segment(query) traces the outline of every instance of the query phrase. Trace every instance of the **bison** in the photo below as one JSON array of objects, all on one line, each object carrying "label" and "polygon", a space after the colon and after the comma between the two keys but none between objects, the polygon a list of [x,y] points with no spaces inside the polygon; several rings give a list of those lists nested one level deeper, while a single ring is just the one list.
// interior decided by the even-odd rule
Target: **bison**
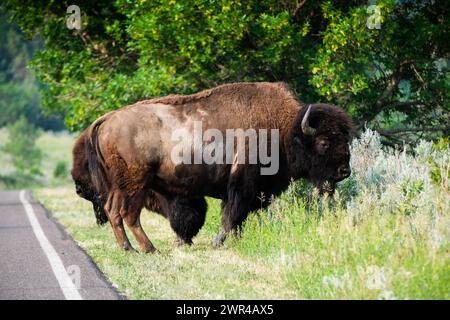
[{"label": "bison", "polygon": [[[124,230],[123,219],[132,232],[143,252],[155,252],[155,248],[140,225],[140,213],[143,207],[164,215],[170,222],[180,244],[190,244],[204,223],[207,209],[206,196],[222,199],[222,227],[213,244],[220,247],[230,232],[239,231],[249,212],[268,205],[272,196],[276,196],[286,189],[291,180],[306,179],[313,183],[321,193],[333,193],[336,183],[350,176],[350,161],[349,144],[353,128],[351,120],[343,110],[333,105],[323,104],[302,104],[286,83],[271,83],[259,82],[226,84],[191,95],[173,95],[141,101],[134,104],[106,114],[98,119],[80,135],[74,146],[72,175],[78,195],[92,202],[98,223],[110,222],[119,245],[126,250],[133,249]],[[245,163],[237,161],[239,149],[231,155],[232,162],[220,161],[213,163],[190,163],[174,161],[172,153],[176,145],[172,133],[183,128],[188,136],[193,130],[197,121],[202,123],[202,133],[210,129],[225,135],[228,129],[276,130],[277,136],[271,134],[267,141],[278,140],[275,149],[269,152],[277,155],[277,172],[263,175],[261,169],[269,165],[259,160],[255,163]],[[245,140],[245,152],[249,152],[249,140]],[[195,148],[191,146],[186,149],[193,153]]]}]

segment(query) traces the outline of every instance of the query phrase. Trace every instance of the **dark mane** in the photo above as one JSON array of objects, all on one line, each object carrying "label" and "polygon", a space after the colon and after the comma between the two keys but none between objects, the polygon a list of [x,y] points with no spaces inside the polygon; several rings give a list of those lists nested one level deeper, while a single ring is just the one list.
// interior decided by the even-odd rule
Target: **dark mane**
[{"label": "dark mane", "polygon": [[162,104],[179,105],[196,102],[217,95],[229,93],[238,93],[248,89],[248,87],[255,87],[263,85],[265,86],[270,85],[277,91],[281,93],[284,93],[297,100],[295,93],[291,89],[287,83],[281,82],[276,83],[256,82],[246,82],[244,83],[234,83],[224,84],[214,88],[201,91],[197,93],[186,95],[176,94],[162,97],[158,97],[146,100],[140,101],[136,104],[154,104],[158,103]]},{"label": "dark mane", "polygon": [[[312,112],[310,116],[310,125],[314,128],[319,129],[319,133],[327,135],[330,134],[335,134],[339,132],[345,136],[349,141],[355,136],[356,128],[351,118],[347,114],[344,109],[334,105],[318,103],[313,105]],[[296,127],[299,127],[302,120],[309,105],[309,103],[300,103],[302,108],[295,119]]]}]

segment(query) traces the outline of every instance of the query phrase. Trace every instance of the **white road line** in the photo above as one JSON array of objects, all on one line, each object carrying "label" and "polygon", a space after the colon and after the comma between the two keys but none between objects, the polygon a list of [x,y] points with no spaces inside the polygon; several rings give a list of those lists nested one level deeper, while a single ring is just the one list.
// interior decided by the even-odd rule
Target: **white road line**
[{"label": "white road line", "polygon": [[83,300],[75,285],[69,276],[64,266],[62,261],[46,236],[41,227],[32,207],[25,197],[25,190],[20,191],[20,200],[23,205],[35,235],[48,259],[54,274],[64,295],[67,300]]}]

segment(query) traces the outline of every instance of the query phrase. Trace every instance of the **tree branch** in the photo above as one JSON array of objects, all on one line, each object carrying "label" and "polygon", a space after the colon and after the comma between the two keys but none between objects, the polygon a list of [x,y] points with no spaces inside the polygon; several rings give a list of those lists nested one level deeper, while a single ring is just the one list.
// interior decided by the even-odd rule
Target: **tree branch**
[{"label": "tree branch", "polygon": [[422,132],[430,132],[445,131],[450,129],[450,127],[425,127],[423,128],[401,128],[389,130],[377,130],[381,135],[389,137],[396,135],[411,133]]},{"label": "tree branch", "polygon": [[296,17],[298,13],[303,6],[306,2],[306,0],[301,1],[299,0],[296,1],[296,6],[293,13],[293,17]]},{"label": "tree branch", "polygon": [[391,76],[385,89],[381,95],[375,103],[375,106],[379,113],[380,112],[388,99],[392,96],[393,92],[397,87],[401,80],[402,75],[404,70],[404,66],[410,62],[408,61],[402,61],[396,69]]},{"label": "tree branch", "polygon": [[409,60],[402,60],[398,65],[392,74],[389,79],[386,87],[375,103],[373,104],[372,113],[360,119],[360,122],[363,123],[370,121],[378,115],[383,109],[389,105],[388,101],[392,96],[394,91],[402,79],[402,76],[404,72],[405,66],[412,62]]},{"label": "tree branch", "polygon": [[421,105],[425,105],[427,104],[421,101],[407,101],[401,102],[403,101],[396,101],[398,102],[394,102],[387,104],[389,107],[390,108],[402,108],[416,106]]}]

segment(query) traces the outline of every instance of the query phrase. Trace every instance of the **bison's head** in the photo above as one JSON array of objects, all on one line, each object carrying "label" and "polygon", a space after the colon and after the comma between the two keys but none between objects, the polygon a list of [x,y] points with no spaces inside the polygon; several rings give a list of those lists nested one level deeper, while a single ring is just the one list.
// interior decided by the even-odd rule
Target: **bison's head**
[{"label": "bison's head", "polygon": [[93,207],[96,218],[97,224],[101,225],[108,221],[107,217],[104,211],[101,199],[94,190],[94,187],[91,178],[88,165],[88,160],[86,155],[84,133],[80,137],[76,142],[73,151],[73,167],[71,171],[72,178],[75,183],[76,193],[81,197],[89,201],[93,204]]},{"label": "bison's head", "polygon": [[313,183],[319,190],[321,194],[326,193],[333,194],[336,183],[347,178],[351,174],[349,144],[353,128],[351,120],[343,110],[335,106],[324,104],[315,104],[301,110],[297,119],[297,126],[295,127],[294,138],[295,149],[300,154],[296,156],[297,161],[297,165],[301,172],[300,176],[305,177]]}]

